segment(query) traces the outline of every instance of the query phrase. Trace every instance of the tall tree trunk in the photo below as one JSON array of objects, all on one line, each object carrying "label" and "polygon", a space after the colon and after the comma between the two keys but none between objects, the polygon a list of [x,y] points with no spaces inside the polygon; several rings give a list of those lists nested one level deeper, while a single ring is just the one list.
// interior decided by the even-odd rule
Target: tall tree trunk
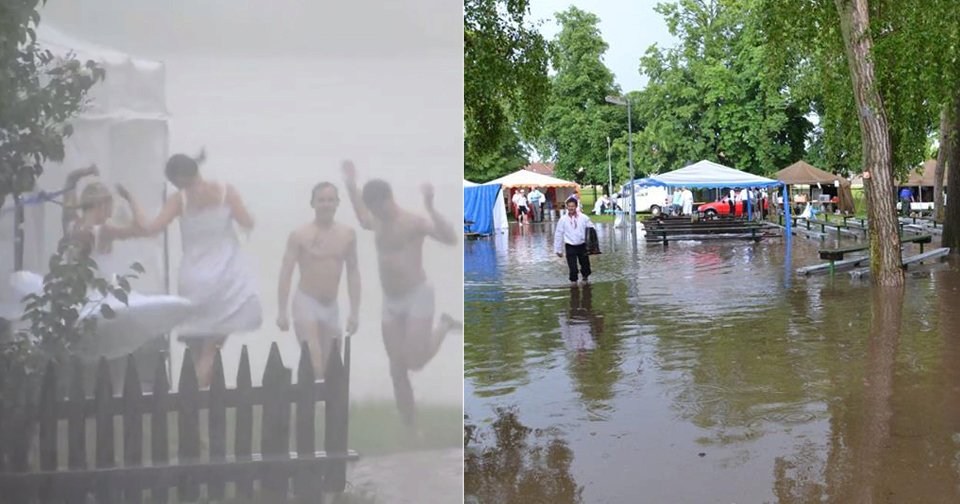
[{"label": "tall tree trunk", "polygon": [[940,127],[939,131],[940,135],[939,148],[934,177],[934,218],[938,221],[942,221],[944,217],[944,203],[943,194],[947,147],[952,135],[952,109],[953,107],[952,102],[944,105],[940,118]]},{"label": "tall tree trunk", "polygon": [[872,278],[874,283],[883,286],[895,286],[904,284],[904,274],[901,261],[899,226],[894,196],[894,176],[892,162],[892,150],[888,120],[875,77],[873,59],[873,42],[869,30],[868,0],[835,0],[840,19],[845,48],[850,69],[855,100],[858,108],[863,150],[863,169],[870,174],[864,181],[868,210]]},{"label": "tall tree trunk", "polygon": [[[945,202],[944,229],[942,247],[950,247],[952,254],[960,254],[960,202],[958,202],[960,191],[960,170],[958,166],[960,162],[960,141],[955,134],[951,134],[946,144],[940,148],[946,151],[945,158],[945,163],[949,170],[946,175],[947,181],[947,198]],[[952,114],[950,119],[952,132],[960,132],[960,99],[954,99]]]}]

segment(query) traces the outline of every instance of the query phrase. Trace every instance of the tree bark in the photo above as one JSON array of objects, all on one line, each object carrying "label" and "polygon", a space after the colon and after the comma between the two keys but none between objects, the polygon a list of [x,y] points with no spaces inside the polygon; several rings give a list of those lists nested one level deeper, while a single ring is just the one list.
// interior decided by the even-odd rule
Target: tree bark
[{"label": "tree bark", "polygon": [[952,135],[952,103],[947,103],[941,112],[939,133],[940,133],[939,149],[934,176],[934,219],[942,222],[944,217],[944,200],[943,196],[944,182],[944,178],[946,167],[946,153],[948,148],[948,144]]},{"label": "tree bark", "polygon": [[895,286],[904,284],[904,275],[901,260],[899,225],[895,202],[892,148],[886,111],[876,83],[873,60],[873,41],[869,31],[869,11],[868,0],[835,0],[840,19],[847,59],[850,69],[855,100],[858,108],[863,150],[863,169],[870,174],[864,181],[868,210],[871,265],[873,283],[882,286]]},{"label": "tree bark", "polygon": [[[946,145],[940,148],[945,151],[945,163],[950,171],[946,174],[947,182],[947,200],[945,201],[944,230],[941,246],[950,248],[952,254],[960,254],[960,205],[957,201],[959,192],[956,188],[960,187],[960,170],[957,166],[960,161],[960,141],[955,134],[951,134]],[[954,99],[950,129],[954,132],[960,132],[960,99]],[[956,189],[951,192],[951,187]]]}]

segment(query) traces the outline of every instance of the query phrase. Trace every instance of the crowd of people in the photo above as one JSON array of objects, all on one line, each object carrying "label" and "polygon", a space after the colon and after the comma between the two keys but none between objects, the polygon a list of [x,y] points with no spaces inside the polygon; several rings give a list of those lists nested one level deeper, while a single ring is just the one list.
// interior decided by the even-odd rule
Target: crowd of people
[{"label": "crowd of people", "polygon": [[[67,178],[63,217],[63,242],[79,253],[92,257],[103,275],[120,275],[123,269],[112,252],[114,241],[156,236],[177,219],[181,228],[183,255],[179,266],[178,300],[189,305],[189,313],[154,333],[175,330],[194,356],[200,388],[210,386],[216,354],[232,334],[256,331],[262,324],[262,306],[251,262],[242,250],[236,227],[250,234],[255,222],[238,191],[229,184],[203,178],[198,167],[205,158],[176,154],[166,164],[165,177],[177,189],[153,219],[147,216],[132,193],[118,185],[115,193],[130,206],[134,221],[123,226],[113,222],[114,194],[103,181],[91,181],[77,194],[81,180],[99,175],[95,167],[74,171]],[[415,406],[409,373],[423,368],[437,353],[448,332],[462,329],[461,323],[445,313],[435,321],[435,293],[423,265],[423,250],[427,237],[449,246],[457,243],[457,232],[434,206],[434,188],[426,183],[422,188],[426,218],[397,205],[389,182],[374,178],[359,188],[355,166],[347,160],[342,167],[344,185],[361,228],[373,233],[383,297],[381,332],[388,356],[396,401],[405,425],[415,429]],[[323,181],[312,188],[309,201],[314,219],[291,232],[279,272],[277,325],[284,333],[292,327],[298,340],[307,344],[316,377],[321,377],[337,339],[358,331],[361,284],[356,230],[334,220],[340,200],[336,185]],[[349,312],[343,329],[337,301],[341,279],[346,272]],[[298,268],[300,277],[291,302],[292,278]]]}]

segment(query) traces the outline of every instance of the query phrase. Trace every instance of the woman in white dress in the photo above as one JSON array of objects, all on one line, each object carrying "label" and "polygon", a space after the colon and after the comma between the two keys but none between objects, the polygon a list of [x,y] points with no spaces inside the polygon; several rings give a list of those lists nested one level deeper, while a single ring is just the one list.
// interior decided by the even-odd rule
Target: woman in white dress
[{"label": "woman in white dress", "polygon": [[[83,361],[94,361],[102,357],[116,359],[135,351],[149,341],[163,335],[188,316],[191,310],[190,302],[182,297],[162,295],[144,295],[132,290],[125,301],[91,290],[88,303],[81,311],[81,316],[98,318],[95,335],[74,344],[74,351]],[[142,233],[136,225],[119,225],[110,221],[114,207],[114,197],[107,186],[98,181],[88,184],[77,199],[76,186],[81,178],[98,174],[95,167],[73,171],[68,175],[62,220],[65,240],[79,246],[79,251],[94,260],[100,273],[112,281],[119,275],[131,273],[132,259],[118,257],[113,254],[114,241],[138,237]],[[33,273],[19,272],[14,284],[17,290],[25,289],[38,294],[43,288],[42,277]],[[105,304],[112,308],[116,316],[109,319],[100,318],[100,307]],[[126,201],[131,202],[131,196],[122,186],[118,186],[118,193]]]},{"label": "woman in white dress", "polygon": [[204,179],[199,175],[198,160],[182,154],[176,154],[170,158],[166,166],[166,177],[179,191],[168,199],[158,216],[148,223],[138,206],[134,205],[134,214],[142,233],[148,236],[160,233],[175,219],[179,218],[183,251],[179,272],[178,293],[192,302],[197,311],[178,328],[179,338],[189,346],[196,362],[200,388],[209,386],[216,353],[230,334],[254,331],[262,325],[262,308],[252,267],[242,254],[234,223],[248,231],[252,229],[254,222],[237,191],[230,185]]}]

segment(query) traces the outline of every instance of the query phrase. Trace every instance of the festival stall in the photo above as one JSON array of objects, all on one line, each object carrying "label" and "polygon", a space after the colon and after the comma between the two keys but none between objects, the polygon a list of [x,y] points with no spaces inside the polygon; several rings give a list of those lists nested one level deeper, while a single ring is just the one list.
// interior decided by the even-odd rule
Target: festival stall
[{"label": "festival stall", "polygon": [[813,200],[813,186],[818,186],[824,196],[823,201],[810,202],[814,203],[835,205],[842,213],[854,213],[855,209],[850,182],[842,177],[822,170],[800,160],[781,170],[774,177],[788,187],[788,195],[794,186],[808,186],[808,199]]},{"label": "festival stall", "polygon": [[516,210],[512,203],[513,194],[523,188],[528,191],[532,188],[538,188],[545,194],[545,210],[558,209],[569,196],[576,194],[579,198],[580,187],[577,183],[538,173],[523,168],[515,172],[490,182],[490,184],[500,184],[504,189],[504,197],[516,216]]}]

